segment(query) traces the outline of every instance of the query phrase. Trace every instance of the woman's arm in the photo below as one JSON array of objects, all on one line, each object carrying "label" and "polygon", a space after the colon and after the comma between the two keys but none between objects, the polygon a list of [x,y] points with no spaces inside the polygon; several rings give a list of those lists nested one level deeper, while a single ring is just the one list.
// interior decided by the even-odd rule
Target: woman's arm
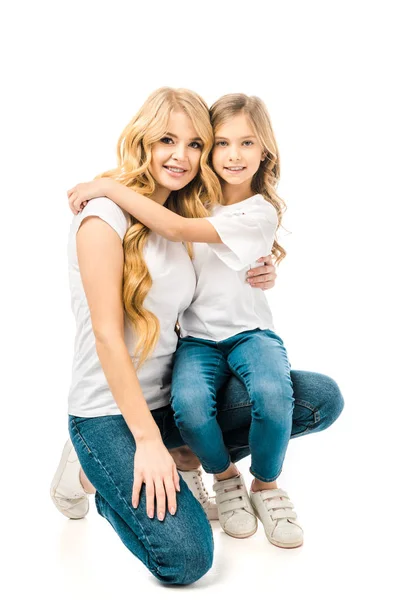
[{"label": "woman's arm", "polygon": [[189,242],[222,243],[221,239],[214,227],[205,218],[187,218],[180,216],[154,201],[140,194],[110,178],[99,178],[91,182],[79,184],[68,191],[69,201],[72,210],[77,214],[85,203],[91,199],[101,196],[106,196],[153,231],[171,241]]},{"label": "woman's arm", "polygon": [[83,285],[90,311],[93,331],[95,336],[97,353],[113,396],[136,442],[134,485],[132,501],[134,506],[138,504],[141,483],[146,482],[147,511],[150,517],[154,511],[154,495],[156,491],[158,512],[165,512],[165,491],[159,487],[159,480],[164,481],[170,511],[176,508],[175,490],[179,485],[179,479],[174,463],[162,441],[160,432],[152,416],[145,399],[124,339],[124,311],[121,291],[122,287],[124,258],[122,245],[119,236],[108,224],[98,217],[91,216],[84,219],[76,236],[78,261]]}]

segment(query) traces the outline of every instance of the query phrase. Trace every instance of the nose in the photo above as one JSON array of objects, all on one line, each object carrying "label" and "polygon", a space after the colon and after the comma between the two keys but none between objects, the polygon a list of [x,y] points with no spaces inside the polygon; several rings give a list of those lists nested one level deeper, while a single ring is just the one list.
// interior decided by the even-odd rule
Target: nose
[{"label": "nose", "polygon": [[239,161],[241,157],[240,158],[240,153],[239,148],[232,144],[230,147],[230,153],[229,160],[232,161]]},{"label": "nose", "polygon": [[179,161],[183,161],[186,160],[187,156],[187,149],[186,144],[182,143],[177,143],[174,148],[172,155],[172,158]]}]

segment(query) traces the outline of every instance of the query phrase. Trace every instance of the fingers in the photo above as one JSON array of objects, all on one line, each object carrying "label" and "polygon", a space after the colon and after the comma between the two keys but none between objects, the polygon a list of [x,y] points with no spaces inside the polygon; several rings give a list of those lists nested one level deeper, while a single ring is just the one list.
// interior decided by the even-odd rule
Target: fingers
[{"label": "fingers", "polygon": [[72,212],[76,215],[87,205],[88,201],[86,200],[82,201],[80,198],[78,193],[75,188],[72,189],[67,192],[69,201],[69,205]]},{"label": "fingers", "polygon": [[136,475],[135,473],[134,478],[134,482],[132,496],[132,504],[135,509],[136,509],[139,503],[140,493],[143,482],[143,477],[140,475]]},{"label": "fingers", "polygon": [[259,258],[256,262],[259,262],[265,265],[266,264],[273,264],[273,259],[272,254],[268,255],[269,256]]},{"label": "fingers", "polygon": [[269,281],[276,278],[276,271],[274,266],[270,265],[268,266],[264,266],[252,269],[247,272],[247,280],[249,283],[254,282],[260,283],[262,281]]},{"label": "fingers", "polygon": [[[146,493],[146,511],[149,518],[154,518],[156,509],[157,515],[158,520],[163,521],[166,513],[166,506],[168,506],[168,510],[171,515],[175,515],[177,508],[176,490],[180,491],[179,485],[179,475],[172,473],[170,477],[164,479],[164,481],[160,478],[154,481],[150,479],[145,485]],[[133,488],[132,499],[132,504],[134,508],[138,508],[141,487],[144,481],[142,477],[136,477]],[[178,479],[178,483],[176,483],[175,474]]]},{"label": "fingers", "polygon": [[[171,515],[175,515],[177,506],[176,493],[176,484],[174,474],[170,478],[165,481],[165,489],[167,498],[168,508]],[[178,481],[179,484],[179,478]]]},{"label": "fingers", "polygon": [[180,492],[180,486],[179,475],[175,463],[173,466],[173,478],[176,491]]},{"label": "fingers", "polygon": [[154,516],[154,491],[155,493],[154,485],[154,481],[149,479],[148,483],[146,480],[146,511],[149,518],[153,518]]},{"label": "fingers", "polygon": [[157,506],[157,516],[158,520],[162,521],[165,516],[165,509],[166,505],[165,494],[164,484],[162,479],[157,479],[155,482],[155,490]]},{"label": "fingers", "polygon": [[78,202],[77,199],[77,195],[76,191],[72,191],[70,195],[69,196],[69,204],[70,208],[75,215],[78,214],[79,210],[79,206],[77,206]]}]

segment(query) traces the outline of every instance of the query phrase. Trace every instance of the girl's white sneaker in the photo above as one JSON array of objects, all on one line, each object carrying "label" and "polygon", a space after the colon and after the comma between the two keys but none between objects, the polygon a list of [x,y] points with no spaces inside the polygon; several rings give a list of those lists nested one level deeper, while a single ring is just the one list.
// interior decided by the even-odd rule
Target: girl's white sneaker
[{"label": "girl's white sneaker", "polygon": [[258,525],[256,516],[250,501],[242,475],[237,476],[224,480],[219,481],[214,478],[214,483],[213,488],[216,493],[216,502],[218,511],[218,515],[221,526],[225,532],[232,537],[241,538],[249,537],[255,533]]},{"label": "girl's white sneaker", "polygon": [[256,492],[250,491],[250,499],[257,515],[263,524],[266,535],[269,541],[276,546],[283,548],[295,548],[303,545],[303,530],[297,521],[297,516],[293,509],[294,505],[290,502],[288,494],[283,490],[279,489],[264,490]]},{"label": "girl's white sneaker", "polygon": [[79,476],[81,466],[71,440],[69,438],[64,447],[58,467],[51,484],[50,494],[53,502],[58,510],[65,516],[71,519],[80,519],[86,516],[89,509],[89,501],[88,496],[81,484]]},{"label": "girl's white sneaker", "polygon": [[202,478],[202,473],[201,469],[195,469],[197,470],[185,471],[178,470],[178,472],[186,483],[194,496],[201,504],[207,516],[208,520],[218,520],[218,514],[215,497],[209,495]]}]

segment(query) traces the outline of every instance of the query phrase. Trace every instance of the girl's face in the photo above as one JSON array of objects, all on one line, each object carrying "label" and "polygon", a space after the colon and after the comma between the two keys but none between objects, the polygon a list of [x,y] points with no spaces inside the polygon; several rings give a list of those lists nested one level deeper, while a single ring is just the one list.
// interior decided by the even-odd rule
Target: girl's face
[{"label": "girl's face", "polygon": [[215,131],[215,141],[212,153],[212,161],[213,167],[218,176],[226,183],[232,185],[242,185],[247,183],[250,185],[252,178],[259,168],[261,160],[263,160],[263,149],[256,135],[252,124],[245,114],[241,113],[233,117],[226,122],[220,125]]},{"label": "girl's face", "polygon": [[149,169],[157,184],[156,192],[168,196],[169,192],[180,190],[193,180],[199,171],[203,143],[194,128],[192,121],[184,112],[172,110],[169,118],[166,135],[152,146],[152,157]]}]

